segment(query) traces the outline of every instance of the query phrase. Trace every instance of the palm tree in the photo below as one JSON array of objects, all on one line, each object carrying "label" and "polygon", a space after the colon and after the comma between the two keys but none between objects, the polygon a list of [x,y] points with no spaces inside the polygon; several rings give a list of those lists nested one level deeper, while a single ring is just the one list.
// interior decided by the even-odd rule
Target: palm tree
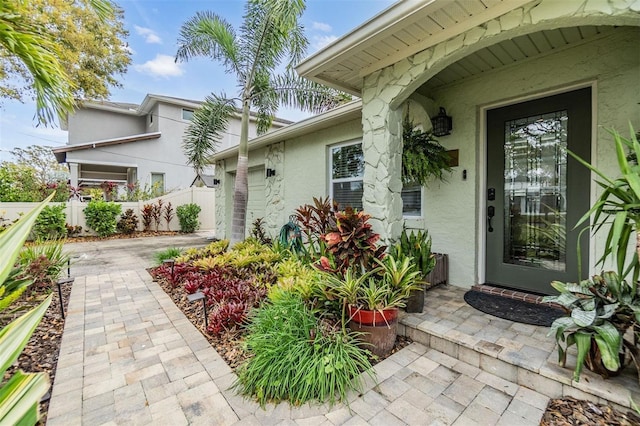
[{"label": "palm tree", "polygon": [[[180,31],[176,61],[186,61],[195,57],[209,57],[223,65],[227,73],[235,74],[240,88],[238,98],[229,98],[223,93],[208,96],[200,109],[195,112],[191,123],[186,130],[183,146],[189,163],[199,172],[208,164],[208,156],[214,153],[221,135],[226,130],[230,116],[237,111],[236,106],[240,103],[241,115],[241,128],[234,193],[231,241],[236,242],[244,239],[248,193],[248,131],[250,108],[255,109],[258,134],[268,130],[279,105],[286,105],[313,112],[320,112],[336,105],[345,98],[333,90],[302,79],[293,72],[293,65],[303,58],[308,42],[298,21],[305,8],[304,0],[249,0],[245,6],[244,21],[238,33],[227,21],[212,12],[200,12],[183,24]],[[276,72],[285,59],[289,60],[283,73]]]}]

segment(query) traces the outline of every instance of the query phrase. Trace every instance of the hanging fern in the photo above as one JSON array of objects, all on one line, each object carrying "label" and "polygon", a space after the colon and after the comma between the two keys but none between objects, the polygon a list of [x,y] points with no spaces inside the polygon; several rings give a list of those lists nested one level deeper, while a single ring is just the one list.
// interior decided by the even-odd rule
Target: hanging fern
[{"label": "hanging fern", "polygon": [[416,129],[412,121],[406,115],[403,122],[403,145],[402,168],[402,177],[403,183],[417,183],[422,186],[426,186],[430,180],[434,179],[442,181],[446,181],[445,172],[451,172],[450,162],[451,158],[444,147],[438,143],[431,132],[424,132]]}]

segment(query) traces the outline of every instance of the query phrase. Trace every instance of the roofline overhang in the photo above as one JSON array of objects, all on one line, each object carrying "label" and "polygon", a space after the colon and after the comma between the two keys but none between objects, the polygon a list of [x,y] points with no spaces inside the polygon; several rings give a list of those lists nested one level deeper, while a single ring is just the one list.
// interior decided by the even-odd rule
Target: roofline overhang
[{"label": "roofline overhang", "polygon": [[[297,73],[304,78],[350,93],[357,96],[361,96],[361,87],[355,87],[342,81],[325,77],[320,74],[332,65],[358,53],[382,40],[400,26],[405,26],[416,22],[424,16],[434,12],[448,4],[449,0],[401,0],[381,12],[336,41],[305,59],[296,68]],[[399,51],[394,55],[381,59],[377,62],[356,71],[362,78],[376,71],[384,68],[412,55],[450,39],[474,27],[503,15],[528,3],[533,0],[507,0],[456,24],[444,31]]]},{"label": "roofline overhang", "polygon": [[[301,76],[333,86],[340,82],[326,82],[309,75],[319,70],[329,63],[351,55],[357,50],[381,35],[387,30],[418,11],[426,9],[433,9],[438,0],[421,1],[417,0],[404,0],[393,4],[339,39],[308,57],[296,66],[296,70]],[[360,94],[358,89],[346,87],[335,87],[356,95]]]},{"label": "roofline overhang", "polygon": [[[255,150],[270,144],[293,138],[316,131],[357,118],[361,116],[362,104],[362,100],[356,100],[340,106],[328,111],[297,122],[291,125],[278,129],[257,137],[249,141],[249,150]],[[211,162],[231,157],[238,154],[238,146],[234,146],[211,156]]]},{"label": "roofline overhang", "polygon": [[53,148],[52,151],[59,163],[63,163],[66,162],[66,153],[69,152],[84,150],[89,149],[93,149],[106,146],[122,144],[153,139],[157,139],[161,137],[161,132],[153,132],[123,137],[96,141],[63,146],[64,147]]}]

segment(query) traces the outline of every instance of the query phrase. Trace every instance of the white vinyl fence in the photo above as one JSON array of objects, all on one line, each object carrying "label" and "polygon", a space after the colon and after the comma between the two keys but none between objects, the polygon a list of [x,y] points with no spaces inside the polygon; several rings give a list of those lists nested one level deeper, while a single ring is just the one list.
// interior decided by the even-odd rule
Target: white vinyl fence
[{"label": "white vinyl fence", "polygon": [[[174,216],[169,225],[169,230],[179,231],[180,227],[176,212],[178,206],[191,203],[197,204],[202,208],[199,215],[200,229],[210,231],[215,229],[215,188],[210,188],[191,187],[186,189],[166,194],[160,197],[144,201],[130,202],[118,202],[122,207],[122,213],[131,208],[139,218],[138,231],[143,229],[141,212],[145,204],[156,204],[158,199],[162,199],[163,206],[170,202],[173,208]],[[82,234],[94,234],[86,225],[83,210],[89,203],[73,200],[66,203],[50,203],[54,204],[66,204],[66,222],[73,226],[82,225]],[[28,212],[40,203],[18,203],[0,202],[0,216],[11,221]],[[166,231],[167,225],[164,219],[164,211],[159,230]]]}]

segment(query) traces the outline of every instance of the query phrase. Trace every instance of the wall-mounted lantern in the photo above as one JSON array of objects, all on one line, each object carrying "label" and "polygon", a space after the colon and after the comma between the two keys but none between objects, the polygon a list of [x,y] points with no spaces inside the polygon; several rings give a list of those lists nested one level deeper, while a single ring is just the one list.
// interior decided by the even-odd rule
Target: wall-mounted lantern
[{"label": "wall-mounted lantern", "polygon": [[431,119],[433,128],[433,134],[438,137],[448,135],[451,133],[452,127],[452,117],[448,116],[444,107],[440,107],[439,114]]}]

